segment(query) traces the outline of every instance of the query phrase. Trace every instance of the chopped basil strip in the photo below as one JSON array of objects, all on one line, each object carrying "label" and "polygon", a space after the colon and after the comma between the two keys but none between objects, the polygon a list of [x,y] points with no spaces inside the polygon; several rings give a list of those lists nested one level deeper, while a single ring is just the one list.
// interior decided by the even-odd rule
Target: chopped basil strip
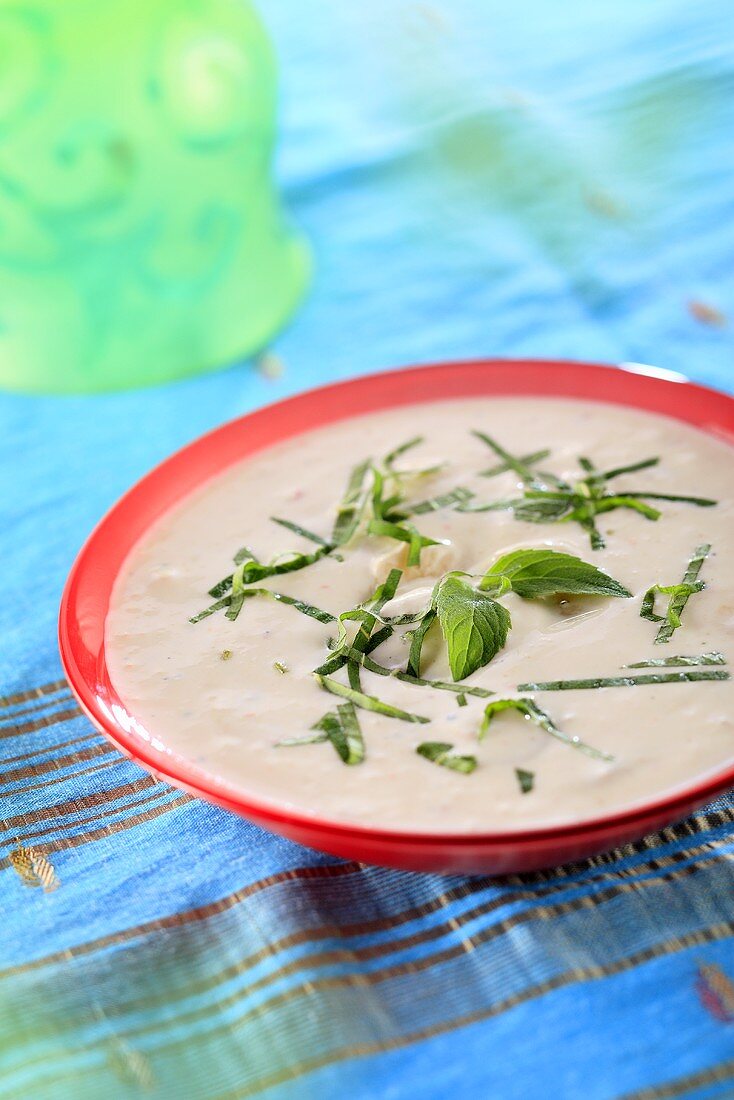
[{"label": "chopped basil strip", "polygon": [[321,559],[334,548],[328,544],[309,554],[291,552],[280,556],[269,563],[262,563],[251,556],[239,563],[234,573],[224,578],[211,589],[208,594],[213,597],[219,597],[231,589],[234,593],[246,586],[272,576],[285,574],[303,569]]},{"label": "chopped basil strip", "polygon": [[516,768],[515,773],[520,789],[523,794],[528,793],[534,788],[535,773],[520,768]]},{"label": "chopped basil strip", "polygon": [[[546,449],[518,457],[523,467],[528,467],[547,458],[550,454],[550,450]],[[492,477],[508,471],[512,468],[505,460],[496,465],[479,472],[479,476],[486,477]]]},{"label": "chopped basil strip", "polygon": [[373,696],[357,691],[330,678],[314,673],[316,680],[325,690],[349,700],[357,707],[385,715],[389,717],[413,723],[427,723],[431,720],[426,717],[411,713],[386,703]]},{"label": "chopped basil strip", "polygon": [[[589,535],[592,549],[604,548],[605,541],[596,524],[596,517],[620,508],[636,511],[648,520],[655,521],[660,517],[660,511],[645,501],[650,500],[675,501],[703,507],[713,506],[716,502],[707,498],[633,490],[616,493],[607,492],[608,483],[618,476],[657,465],[658,458],[647,459],[606,471],[599,471],[588,458],[582,457],[578,462],[584,475],[572,487],[554,475],[535,473],[517,458],[508,464],[520,475],[524,488],[523,498],[497,502],[481,507],[465,506],[469,511],[512,509],[516,519],[527,522],[542,523],[577,522]],[[498,444],[476,432],[499,454]]]},{"label": "chopped basil strip", "polygon": [[589,745],[576,736],[572,736],[565,733],[558,728],[548,714],[543,710],[531,698],[507,698],[491,701],[485,708],[484,716],[479,735],[480,741],[484,738],[495,715],[506,710],[513,710],[519,713],[527,720],[538,726],[568,746],[575,748],[594,758],[611,761],[614,757]]},{"label": "chopped basil strip", "polygon": [[722,665],[726,663],[726,659],[722,653],[714,651],[696,655],[687,656],[683,655],[660,658],[652,658],[624,665],[621,667],[632,669],[651,667],[664,667],[708,665]]},{"label": "chopped basil strip", "polygon": [[477,759],[472,755],[461,755],[452,752],[453,744],[444,742],[424,742],[415,749],[417,753],[433,763],[446,767],[464,774],[470,774],[477,768]]},{"label": "chopped basil strip", "polygon": [[280,525],[298,535],[323,547],[328,547],[331,551],[334,546],[321,536],[289,520],[277,517],[271,517],[272,522]]},{"label": "chopped basil strip", "polygon": [[331,540],[334,545],[341,546],[350,541],[358,526],[364,506],[364,499],[362,491],[366,476],[371,464],[369,458],[354,467],[350,474],[344,496],[338,507]]},{"label": "chopped basil strip", "polygon": [[[463,707],[468,706],[468,701],[466,697],[466,693],[463,692],[458,695],[456,699],[458,706]],[[486,693],[491,695],[491,692]]]},{"label": "chopped basil strip", "polygon": [[408,567],[420,564],[421,550],[426,547],[438,545],[447,545],[447,540],[434,539],[422,535],[411,525],[401,525],[377,519],[369,522],[368,533],[375,536],[390,538],[407,543],[409,547],[407,562]]},{"label": "chopped basil strip", "polygon": [[429,630],[436,618],[436,611],[430,608],[424,615],[418,627],[411,634],[411,642],[407,667],[406,672],[415,677],[419,677],[421,670],[421,657],[422,647],[426,636]]},{"label": "chopped basil strip", "polygon": [[[689,562],[682,580],[679,584],[669,585],[652,585],[644,595],[640,611],[640,616],[654,622],[662,623],[655,638],[655,643],[667,643],[681,623],[681,616],[690,596],[703,590],[705,584],[697,580],[701,568],[711,548],[710,544],[702,544],[696,548]],[[656,593],[666,594],[670,596],[664,617],[654,611]]]},{"label": "chopped basil strip", "polygon": [[[264,588],[248,588],[241,593],[242,599],[239,603],[238,614],[244,599],[259,596],[263,596],[294,607],[298,611],[323,623],[335,622],[337,617],[328,612],[296,598]],[[196,623],[223,608],[229,608],[232,603],[233,597],[228,596],[217,601],[190,619],[189,623]]]},{"label": "chopped basil strip", "polygon": [[363,761],[365,754],[364,740],[355,710],[351,701],[338,706],[336,711],[328,712],[312,727],[315,733],[301,737],[286,739],[276,743],[276,747],[290,747],[329,741],[343,762],[348,765],[356,765]]},{"label": "chopped basil strip", "polygon": [[287,665],[283,662],[279,661],[274,661],[273,666],[275,670],[282,674],[286,674],[289,670]]},{"label": "chopped basil strip", "polygon": [[425,679],[400,670],[386,667],[371,659],[368,655],[353,648],[349,648],[344,652],[349,664],[356,663],[364,667],[368,671],[384,677],[391,677],[406,683],[453,692],[460,696],[470,695],[482,698],[487,698],[494,694],[491,690],[479,687],[463,685],[437,680]]},{"label": "chopped basil strip", "polygon": [[523,691],[543,691],[592,689],[608,687],[629,687],[656,684],[724,680],[730,679],[729,671],[716,669],[709,671],[685,671],[665,673],[654,673],[630,677],[616,677],[560,680],[519,684],[516,690]]},{"label": "chopped basil strip", "polygon": [[462,505],[474,497],[473,492],[465,487],[459,486],[450,491],[405,507],[403,511],[406,516],[424,514],[449,507],[454,504]]}]

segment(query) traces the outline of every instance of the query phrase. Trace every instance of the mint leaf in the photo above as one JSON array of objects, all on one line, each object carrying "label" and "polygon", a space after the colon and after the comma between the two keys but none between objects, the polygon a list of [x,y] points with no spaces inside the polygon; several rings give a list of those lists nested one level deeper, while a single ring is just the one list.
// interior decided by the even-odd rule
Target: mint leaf
[{"label": "mint leaf", "polygon": [[572,555],[548,549],[522,549],[505,554],[494,563],[482,579],[479,586],[481,590],[493,589],[506,577],[513,591],[523,599],[535,599],[558,594],[580,594],[630,598],[631,593],[618,582],[594,566]]},{"label": "mint leaf", "polygon": [[455,574],[448,573],[438,585],[434,600],[440,627],[447,646],[450,669],[454,681],[460,681],[490,661],[505,644],[511,621],[510,615],[505,608],[490,597],[474,588]]},{"label": "mint leaf", "polygon": [[433,763],[467,774],[473,772],[477,766],[477,759],[472,755],[460,755],[452,752],[453,747],[452,743],[438,742],[424,742],[417,747],[416,752]]}]

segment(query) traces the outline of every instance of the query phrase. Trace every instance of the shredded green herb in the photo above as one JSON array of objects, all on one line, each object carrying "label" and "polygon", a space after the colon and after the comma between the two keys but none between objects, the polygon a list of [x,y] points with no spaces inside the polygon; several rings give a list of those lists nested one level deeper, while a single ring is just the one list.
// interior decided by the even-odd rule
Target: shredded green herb
[{"label": "shredded green herb", "polygon": [[[329,612],[296,598],[264,588],[246,588],[241,594],[242,598],[239,604],[237,615],[245,599],[257,596],[263,596],[294,607],[298,611],[323,623],[336,622],[336,617]],[[196,623],[223,608],[229,608],[232,602],[232,597],[228,596],[217,601],[190,619],[189,623]]]},{"label": "shredded green herb", "polygon": [[321,536],[292,521],[277,517],[271,517],[271,521],[281,526],[306,539],[330,550],[334,550],[334,544],[329,542]]},{"label": "shredded green herb", "polygon": [[623,665],[623,668],[634,669],[652,667],[665,667],[709,665],[722,665],[726,663],[726,659],[722,653],[715,651],[696,655],[681,655],[662,658],[652,658]]},{"label": "shredded green herb", "polygon": [[629,677],[618,676],[581,679],[558,680],[526,683],[518,685],[518,691],[543,691],[592,689],[608,687],[631,687],[655,684],[726,680],[730,679],[729,671],[715,669],[710,671],[685,671],[665,673],[654,673]]},{"label": "shredded green herb", "polygon": [[413,723],[427,723],[431,720],[426,717],[411,713],[386,703],[373,696],[361,692],[330,678],[314,673],[316,680],[325,690],[349,700],[357,707],[385,715],[385,716]]},{"label": "shredded green herb", "polygon": [[406,516],[425,514],[446,508],[455,504],[462,505],[473,498],[474,494],[470,489],[458,485],[456,488],[436,496],[404,507],[403,511]]},{"label": "shredded green herb", "polygon": [[459,697],[469,695],[483,698],[487,698],[494,694],[491,690],[483,688],[418,677],[398,669],[392,669],[382,665],[372,659],[365,653],[350,647],[343,652],[349,663],[357,663],[370,672],[385,677],[391,677],[407,683],[456,693]]},{"label": "shredded green herb", "polygon": [[470,774],[477,768],[477,759],[472,755],[464,755],[453,753],[453,744],[444,742],[425,742],[416,747],[417,753],[433,763],[466,774]]},{"label": "shredded green herb", "polygon": [[515,774],[522,794],[529,793],[534,788],[535,773],[519,768],[515,768]]},{"label": "shredded green herb", "polygon": [[536,523],[576,522],[587,532],[593,549],[603,549],[605,541],[595,522],[598,516],[620,508],[636,511],[649,521],[656,521],[662,513],[645,501],[651,500],[674,501],[704,507],[714,506],[717,502],[708,498],[634,490],[617,493],[607,491],[610,482],[617,477],[658,465],[659,459],[654,457],[604,471],[598,470],[588,457],[579,458],[582,475],[572,486],[554,474],[535,472],[522,460],[513,458],[498,444],[483,433],[474,432],[501,457],[505,458],[507,466],[518,474],[524,486],[523,497],[476,506],[466,504],[457,506],[459,511],[484,511],[511,509],[518,520]]},{"label": "shredded green herb", "polygon": [[351,701],[338,706],[336,711],[327,712],[312,728],[314,733],[300,737],[286,739],[276,743],[276,747],[291,747],[324,742],[328,740],[344,763],[351,766],[361,763],[365,756],[365,747],[362,733],[356,713]]},{"label": "shredded green herb", "polygon": [[491,701],[485,708],[483,720],[479,735],[480,741],[484,738],[495,716],[500,713],[507,710],[514,710],[531,722],[565,744],[578,750],[594,758],[609,761],[613,759],[611,755],[595,748],[584,742],[580,738],[566,734],[558,728],[548,714],[543,710],[531,698],[506,698]]},{"label": "shredded green herb", "polygon": [[286,674],[289,670],[287,665],[283,662],[277,660],[273,662],[273,666],[275,670],[282,674]]},{"label": "shredded green herb", "polygon": [[[550,456],[550,450],[545,449],[534,452],[519,457],[518,462],[522,464],[523,468],[527,468],[541,461]],[[479,476],[490,478],[511,470],[512,468],[507,461],[503,461],[498,464],[479,472]]]},{"label": "shredded green herb", "polygon": [[[711,548],[710,544],[702,544],[696,548],[687,566],[682,582],[671,585],[653,585],[645,592],[640,611],[640,616],[651,621],[662,623],[655,638],[655,643],[668,643],[674,632],[681,626],[681,615],[691,595],[704,590],[705,584],[697,580],[701,568]],[[655,593],[668,594],[670,598],[664,615],[658,615],[655,611]]]}]

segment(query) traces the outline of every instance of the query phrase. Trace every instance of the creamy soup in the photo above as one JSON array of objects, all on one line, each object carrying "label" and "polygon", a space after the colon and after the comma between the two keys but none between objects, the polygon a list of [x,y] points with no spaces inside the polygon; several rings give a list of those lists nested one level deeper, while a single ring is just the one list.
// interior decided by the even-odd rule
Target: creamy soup
[{"label": "creamy soup", "polygon": [[[734,761],[734,688],[727,660],[734,652],[734,527],[732,452],[727,444],[670,419],[613,406],[569,400],[490,398],[423,404],[352,419],[290,439],[231,468],[170,511],[133,549],[116,585],[106,627],[106,654],[113,685],[151,737],[249,796],[318,817],[393,829],[452,832],[497,831],[590,819],[665,794]],[[415,435],[423,438],[391,459],[390,452]]]}]

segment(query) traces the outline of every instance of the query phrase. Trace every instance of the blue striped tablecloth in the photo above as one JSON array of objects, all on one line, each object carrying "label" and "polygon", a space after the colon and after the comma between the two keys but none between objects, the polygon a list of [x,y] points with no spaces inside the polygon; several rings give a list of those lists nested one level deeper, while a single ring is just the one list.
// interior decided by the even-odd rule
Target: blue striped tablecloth
[{"label": "blue striped tablecloth", "polygon": [[0,979],[0,1096],[44,1100],[154,1097],[390,1100],[554,1097],[591,1099],[734,1096],[734,807],[727,800],[656,836],[588,863],[506,880],[412,875],[334,860],[291,844],[157,782],[117,754],[82,718],[60,676],[54,625],[62,582],[85,535],[123,489],[171,450],[225,419],[308,385],[404,362],[495,354],[647,362],[732,389],[734,48],[730,6],[722,0],[576,3],[385,0],[308,5],[262,0],[282,67],[283,125],[279,174],[290,209],[313,243],[316,276],[309,301],[274,349],[285,370],[274,380],[247,363],[218,375],[147,392],[89,398],[0,398],[0,737],[2,812]]}]

